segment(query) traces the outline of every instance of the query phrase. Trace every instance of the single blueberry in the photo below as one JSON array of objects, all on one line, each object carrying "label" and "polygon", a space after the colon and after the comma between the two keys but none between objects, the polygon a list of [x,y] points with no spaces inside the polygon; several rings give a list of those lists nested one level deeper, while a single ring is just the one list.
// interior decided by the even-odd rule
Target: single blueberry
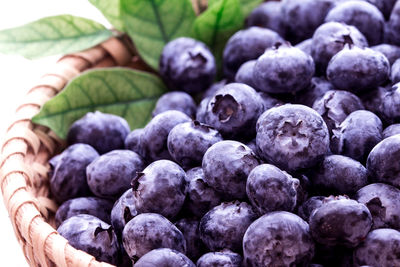
[{"label": "single blueberry", "polygon": [[238,70],[235,76],[235,82],[240,83],[246,84],[255,89],[257,89],[256,85],[254,82],[253,74],[254,72],[254,67],[257,61],[258,60],[251,60],[242,64]]},{"label": "single blueberry", "polygon": [[223,140],[219,132],[213,128],[205,124],[195,121],[191,122],[187,122],[176,125],[169,133],[167,143],[169,152],[173,159],[185,169],[192,167],[201,165],[203,157],[208,148],[218,142]]},{"label": "single blueberry", "polygon": [[196,115],[196,120],[202,123],[205,123],[205,119],[209,102],[210,102],[211,97],[204,97],[199,104],[197,108]]},{"label": "single blueberry", "polygon": [[185,201],[184,207],[186,211],[195,216],[200,218],[206,213],[214,207],[221,203],[221,195],[217,192],[205,182],[204,173],[203,169],[201,167],[197,167],[187,171],[187,178],[189,181],[187,193],[187,197]]},{"label": "single blueberry", "polygon": [[153,117],[159,114],[168,110],[177,110],[182,112],[192,118],[194,117],[196,110],[196,104],[192,97],[187,93],[179,91],[175,91],[173,92],[169,92],[162,95],[158,100],[152,114]]},{"label": "single blueberry", "polygon": [[313,196],[300,205],[298,209],[298,215],[302,218],[307,222],[309,222],[309,219],[312,213],[323,204],[323,200],[326,198],[323,196]]},{"label": "single blueberry", "polygon": [[311,55],[312,39],[313,38],[308,38],[310,39],[307,39],[301,42],[294,46],[297,48],[301,50],[308,55],[312,56]]},{"label": "single blueberry", "polygon": [[388,126],[382,133],[383,138],[381,139],[384,139],[397,134],[400,134],[400,123],[396,123],[398,124],[393,124]]},{"label": "single blueberry", "polygon": [[111,210],[113,206],[113,202],[108,200],[96,197],[80,197],[78,198],[70,199],[63,203],[57,210],[55,217],[56,226],[58,227],[62,222],[71,217],[80,214],[87,214],[92,215],[96,217],[109,224],[111,223],[110,214]]},{"label": "single blueberry", "polygon": [[284,211],[275,211],[264,215],[253,222],[248,228],[243,239],[243,244],[244,266],[308,266],[314,255],[314,243],[311,237],[308,224],[297,215]]},{"label": "single blueberry", "polygon": [[399,230],[400,228],[400,190],[393,186],[381,183],[375,183],[366,186],[360,189],[355,196],[355,198],[357,201],[366,205],[370,211],[373,219],[373,229],[382,228],[391,228]]},{"label": "single blueberry", "polygon": [[329,152],[329,134],[328,129],[322,117],[315,111],[307,106],[287,104],[282,106],[272,108],[263,113],[259,118],[257,124],[257,132],[256,143],[262,157],[267,161],[286,171],[292,171],[311,167],[317,163],[323,156]]},{"label": "single blueberry", "polygon": [[125,149],[131,150],[132,151],[142,156],[141,153],[140,140],[142,133],[143,135],[143,130],[142,128],[140,129],[136,129],[129,133],[125,139],[124,143],[125,145]]},{"label": "single blueberry", "polygon": [[397,0],[368,0],[366,1],[372,4],[378,8],[387,20],[389,18],[392,10]]},{"label": "single blueberry", "polygon": [[94,148],[101,154],[103,154],[112,150],[120,149],[124,149],[124,141],[130,130],[129,126],[125,119],[115,115],[102,113],[102,112],[96,111],[95,113],[90,112],[80,119],[74,122],[68,131],[67,140],[68,144],[83,143],[91,145]]},{"label": "single blueberry", "polygon": [[389,62],[383,54],[368,48],[360,48],[351,44],[349,44],[342,50],[333,56],[328,65],[327,74],[328,79],[337,89],[346,90],[356,93],[364,92],[377,87],[388,80],[390,73],[390,66]]},{"label": "single blueberry", "polygon": [[267,1],[269,2],[262,3],[252,11],[246,19],[246,27],[256,26],[270,29],[280,34],[280,36],[286,36],[286,25],[282,16],[281,13],[282,2],[278,1]]},{"label": "single blueberry", "polygon": [[367,169],[359,162],[351,158],[339,155],[330,155],[325,157],[323,161],[312,171],[311,180],[316,192],[323,194],[344,194],[351,195],[355,194],[357,190],[364,186],[368,183],[367,176]]},{"label": "single blueberry", "polygon": [[233,202],[225,202],[215,207],[203,216],[199,225],[200,237],[204,244],[212,251],[214,251],[226,248],[236,252],[240,253],[242,248],[242,243],[243,237],[248,227],[257,217],[257,216],[250,205],[244,202],[235,201]]},{"label": "single blueberry", "polygon": [[352,248],[357,246],[366,237],[372,226],[372,217],[367,207],[363,204],[353,200],[342,197],[336,198],[332,197],[325,199],[323,204],[312,213],[309,220],[311,233],[315,241],[321,244],[331,246],[341,245]]},{"label": "single blueberry", "polygon": [[396,1],[391,12],[389,20],[387,23],[387,27],[385,32],[387,41],[392,44],[396,45],[400,45],[400,2]]},{"label": "single blueberry", "polygon": [[181,231],[167,219],[160,214],[150,213],[143,213],[136,216],[125,225],[122,235],[123,245],[130,258],[135,261],[153,249],[162,248],[168,248],[176,250],[183,253],[186,253],[186,241]]},{"label": "single blueberry", "polygon": [[394,84],[400,82],[400,61],[398,58],[393,64],[391,70],[391,74],[390,78],[393,85]]},{"label": "single blueberry", "polygon": [[278,210],[291,211],[295,208],[297,199],[297,188],[300,182],[287,173],[272,165],[268,164],[263,164],[254,168],[250,173],[247,180],[246,188],[246,192],[251,204],[257,211],[259,215],[262,215],[269,212]]},{"label": "single blueberry", "polygon": [[130,188],[131,181],[137,172],[141,172],[145,166],[141,157],[135,152],[128,150],[115,150],[100,156],[87,166],[86,171],[88,184],[92,192],[97,196],[107,198],[115,199],[122,195],[126,190]]},{"label": "single blueberry", "polygon": [[265,53],[258,58],[253,71],[253,80],[259,90],[269,93],[293,93],[301,90],[308,86],[314,73],[315,69],[314,63],[312,57],[301,50],[288,44],[276,43],[274,47],[266,50]]},{"label": "single blueberry", "polygon": [[355,250],[353,255],[354,259],[355,266],[367,265],[374,266],[400,266],[400,259],[398,256],[400,253],[400,232],[396,230],[384,228],[371,231],[366,238],[362,244]]},{"label": "single blueberry", "polygon": [[231,83],[218,90],[210,100],[207,107],[207,111],[205,115],[205,122],[219,131],[223,137],[227,138],[242,137],[245,139],[252,139],[255,134],[255,127],[257,119],[263,110],[263,102],[261,98],[254,89],[247,85],[239,83]]},{"label": "single blueberry", "polygon": [[159,68],[160,75],[166,83],[169,88],[190,93],[195,93],[203,91],[211,85],[216,75],[216,63],[213,55],[207,46],[203,43],[194,39],[186,37],[180,37],[167,43],[164,47],[160,57]]},{"label": "single blueberry", "polygon": [[239,142],[235,141],[231,141],[222,141],[215,144],[208,149],[203,158],[202,167],[204,171],[204,179],[208,185],[221,194],[224,198],[232,200],[235,199],[243,199],[246,195],[246,180],[251,170],[259,164],[259,160],[251,149]]},{"label": "single blueberry", "polygon": [[304,89],[300,91],[296,92],[294,101],[295,103],[305,105],[311,107],[313,106],[314,102],[318,100],[324,96],[327,92],[331,90],[335,90],[334,86],[328,81],[326,79],[319,77],[313,77],[311,80],[310,85]]},{"label": "single blueberry", "polygon": [[116,265],[118,262],[119,247],[117,239],[112,226],[91,215],[85,214],[81,214],[71,217],[66,220],[58,227],[57,232],[62,236],[67,239],[70,245],[77,249],[82,250],[90,254],[99,261],[104,261]]},{"label": "single blueberry", "polygon": [[367,163],[367,167],[369,174],[370,180],[373,182],[380,182],[389,184],[400,188],[400,165],[398,160],[400,157],[400,135],[395,135],[384,139],[380,142],[373,148],[368,156]]},{"label": "single blueberry", "polygon": [[335,0],[283,0],[282,3],[282,11],[281,16],[283,16],[285,23],[288,27],[288,31],[287,35],[291,41],[298,42],[311,37],[313,33],[323,22],[325,17],[331,8],[334,7]]},{"label": "single blueberry", "polygon": [[211,98],[216,92],[227,84],[228,84],[228,81],[225,79],[222,80],[217,82],[216,82],[209,87],[204,93],[202,97],[205,98]]},{"label": "single blueberry", "polygon": [[331,150],[335,153],[344,155],[352,158],[358,161],[365,163],[368,155],[373,147],[382,140],[382,123],[378,116],[369,111],[363,110],[359,110],[351,113],[340,125],[337,129],[333,130],[333,134],[331,140]]},{"label": "single blueberry", "polygon": [[329,62],[333,56],[344,48],[345,44],[351,41],[355,46],[366,47],[368,46],[368,42],[364,36],[356,27],[347,25],[343,23],[335,22],[327,22],[318,27],[314,33],[312,39],[312,43],[311,54],[314,60],[316,66],[316,70],[317,74],[325,74],[325,72]]},{"label": "single blueberry", "polygon": [[122,232],[125,226],[131,219],[137,215],[137,211],[135,205],[135,199],[132,188],[126,190],[115,203],[111,211],[111,223],[116,233],[119,240],[121,241],[122,236]]},{"label": "single blueberry", "polygon": [[219,267],[217,266],[230,267],[242,267],[242,256],[227,249],[217,252],[210,252],[205,254],[199,258],[196,264],[197,267],[208,267],[212,266]]},{"label": "single blueberry", "polygon": [[183,234],[185,238],[186,242],[186,256],[190,258],[190,259],[194,261],[198,259],[201,255],[207,251],[205,246],[201,240],[200,237],[199,225],[200,221],[196,219],[184,218],[177,221],[175,225]]},{"label": "single blueberry", "polygon": [[136,200],[135,205],[138,213],[155,212],[160,214],[168,218],[172,218],[177,215],[181,209],[184,202],[187,190],[187,180],[185,172],[178,164],[168,160],[158,160],[147,166],[143,171],[138,173],[132,181],[132,186]]},{"label": "single blueberry", "polygon": [[262,113],[271,108],[277,106],[282,105],[285,103],[280,100],[264,92],[258,92],[258,93],[261,97],[263,105]]},{"label": "single blueberry", "polygon": [[169,110],[155,116],[145,127],[142,134],[140,139],[140,143],[142,150],[142,154],[146,160],[151,161],[162,159],[172,159],[168,151],[167,142],[169,132],[177,125],[181,123],[191,121],[190,117],[183,113],[179,111],[173,110]]},{"label": "single blueberry", "polygon": [[347,91],[335,90],[328,90],[325,94],[315,101],[312,107],[315,110],[320,114],[326,123],[331,134],[333,129],[337,128],[344,121],[348,115],[354,111],[364,109],[361,99],[352,93]]},{"label": "single blueberry", "polygon": [[[80,143],[69,146],[66,150],[64,150],[61,154],[51,161],[51,165],[53,169],[51,172],[52,176],[50,178],[50,190],[56,201],[60,203],[73,198],[93,195],[87,183],[86,171],[86,167],[99,156],[99,155],[95,149],[89,145],[85,144],[78,144]],[[54,167],[53,164],[57,164]]]},{"label": "single blueberry", "polygon": [[163,267],[196,267],[196,265],[186,256],[182,253],[178,251],[172,249],[166,248],[159,248],[150,251],[141,257],[132,267],[148,267],[152,266]]},{"label": "single blueberry", "polygon": [[372,4],[365,1],[345,1],[337,5],[329,11],[325,18],[325,22],[329,22],[333,21],[345,23],[346,24],[355,26],[366,37],[370,45],[376,45],[381,43],[383,39],[384,27],[385,19],[379,9]]},{"label": "single blueberry", "polygon": [[385,56],[388,60],[391,66],[399,57],[400,59],[400,47],[398,46],[384,43],[374,46],[372,46],[371,49],[372,49],[385,55]]},{"label": "single blueberry", "polygon": [[265,49],[272,47],[275,43],[284,41],[281,36],[277,33],[269,29],[254,26],[247,29],[241,30],[235,33],[228,41],[224,49],[223,56],[223,68],[225,76],[230,80],[233,80],[237,71],[242,64],[250,60],[256,59],[264,53]]}]

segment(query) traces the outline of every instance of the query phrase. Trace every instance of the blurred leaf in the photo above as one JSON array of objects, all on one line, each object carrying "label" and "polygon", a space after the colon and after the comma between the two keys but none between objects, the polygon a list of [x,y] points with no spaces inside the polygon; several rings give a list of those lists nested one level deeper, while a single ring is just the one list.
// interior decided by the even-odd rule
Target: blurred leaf
[{"label": "blurred leaf", "polygon": [[252,11],[255,8],[263,2],[263,0],[239,0],[242,7],[242,10],[244,17],[247,17]]},{"label": "blurred leaf", "polygon": [[210,6],[206,11],[196,18],[194,25],[194,37],[199,40],[207,44],[208,46],[214,54],[218,65],[221,65],[223,50],[227,41],[234,33],[242,28],[244,19],[239,0],[219,0],[219,1]]},{"label": "blurred leaf", "polygon": [[123,22],[128,33],[132,39],[142,59],[153,68],[158,70],[159,60],[164,45],[177,37],[190,35],[193,22],[195,18],[195,14],[190,0],[121,0],[121,13]]},{"label": "blurred leaf", "polygon": [[84,18],[67,15],[56,16],[43,18],[19,27],[0,31],[0,52],[7,54],[18,54],[30,59],[53,55],[70,53],[83,50],[94,46],[106,40],[111,37],[112,32],[108,30],[102,25],[94,21]]},{"label": "blurred leaf", "polygon": [[115,28],[116,29],[122,32],[124,32],[124,25],[121,19],[120,12],[120,0],[89,0],[89,2],[102,12],[102,13],[106,18]]},{"label": "blurred leaf", "polygon": [[89,71],[77,77],[70,82],[63,91],[50,100],[43,106],[41,110],[31,121],[49,127],[61,138],[65,138],[72,123],[83,116],[88,112],[92,112],[98,110],[107,113],[115,114],[125,118],[132,129],[144,127],[151,118],[151,114],[157,100],[167,89],[159,78],[152,74],[144,72],[121,68],[109,68]]}]

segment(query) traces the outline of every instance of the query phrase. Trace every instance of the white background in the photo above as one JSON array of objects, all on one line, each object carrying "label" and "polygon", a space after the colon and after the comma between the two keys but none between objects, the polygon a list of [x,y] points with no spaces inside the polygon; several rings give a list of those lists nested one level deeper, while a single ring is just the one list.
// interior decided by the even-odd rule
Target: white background
[{"label": "white background", "polygon": [[[51,68],[58,57],[50,57],[34,61],[30,61],[18,56],[4,55],[0,54],[0,139],[1,141],[6,127],[14,111],[20,102],[26,91],[30,89],[37,79]],[[0,30],[7,28],[18,26],[43,17],[64,14],[71,14],[93,19],[109,27],[109,25],[102,15],[86,0],[0,0]],[[28,266],[13,231],[8,214],[2,201],[0,199],[0,266],[11,267],[24,267]]]}]

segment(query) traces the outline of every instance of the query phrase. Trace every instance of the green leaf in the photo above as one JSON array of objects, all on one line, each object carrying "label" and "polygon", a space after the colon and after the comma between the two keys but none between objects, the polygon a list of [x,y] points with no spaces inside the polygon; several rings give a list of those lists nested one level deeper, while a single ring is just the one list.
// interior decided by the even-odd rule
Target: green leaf
[{"label": "green leaf", "polygon": [[108,39],[113,34],[102,25],[89,19],[67,15],[58,15],[60,16],[47,17],[16,28],[8,29],[0,31],[0,52],[7,54],[19,54],[30,59],[52,55],[63,54],[79,51],[89,48]]},{"label": "green leaf", "polygon": [[192,5],[190,0],[121,0],[121,15],[126,29],[129,35],[132,39],[140,55],[146,63],[155,69],[158,69],[159,59],[164,45],[171,40],[181,36],[186,36],[190,35],[195,15]]},{"label": "green leaf", "polygon": [[62,138],[66,137],[70,125],[88,112],[92,112],[98,110],[107,113],[115,114],[125,118],[132,129],[144,127],[151,117],[151,114],[157,100],[167,89],[159,78],[152,74],[144,72],[121,68],[109,68],[89,71],[77,77],[70,82],[62,92],[47,102],[45,104],[37,115],[33,117],[32,122],[39,124],[44,125],[52,129],[56,134]]},{"label": "green leaf", "polygon": [[121,19],[120,12],[120,0],[89,0],[89,2],[102,12],[102,13],[106,18],[115,28],[116,29],[122,32],[124,32],[124,25]]},{"label": "green leaf", "polygon": [[215,57],[218,65],[220,65],[222,58],[222,53],[226,43],[228,40],[234,33],[242,28],[244,19],[239,0],[221,0],[209,7],[206,11],[196,18],[193,33],[195,38],[202,41],[207,44],[209,48],[213,51]]},{"label": "green leaf", "polygon": [[247,17],[252,11],[255,8],[263,2],[263,0],[240,0],[240,3],[242,7],[242,11],[244,16]]}]

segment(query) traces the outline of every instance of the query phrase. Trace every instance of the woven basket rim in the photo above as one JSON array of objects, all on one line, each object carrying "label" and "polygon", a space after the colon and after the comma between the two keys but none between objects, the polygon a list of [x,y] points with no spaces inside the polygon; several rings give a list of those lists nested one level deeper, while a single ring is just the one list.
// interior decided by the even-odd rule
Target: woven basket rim
[{"label": "woven basket rim", "polygon": [[97,261],[94,257],[69,245],[67,240],[58,234],[54,226],[54,213],[58,206],[53,200],[48,198],[49,193],[47,172],[49,167],[48,159],[65,146],[63,141],[46,127],[33,124],[30,119],[38,113],[41,106],[64,88],[69,81],[83,72],[89,69],[105,67],[124,66],[146,70],[146,66],[135,58],[132,49],[125,36],[111,38],[99,45],[81,52],[71,54],[61,57],[50,72],[41,77],[38,83],[29,90],[25,98],[16,110],[15,117],[8,126],[2,142],[0,160],[0,184],[4,203],[8,212],[17,238],[23,250],[26,260],[30,266],[75,266],[79,267],[112,266],[106,263]]}]

